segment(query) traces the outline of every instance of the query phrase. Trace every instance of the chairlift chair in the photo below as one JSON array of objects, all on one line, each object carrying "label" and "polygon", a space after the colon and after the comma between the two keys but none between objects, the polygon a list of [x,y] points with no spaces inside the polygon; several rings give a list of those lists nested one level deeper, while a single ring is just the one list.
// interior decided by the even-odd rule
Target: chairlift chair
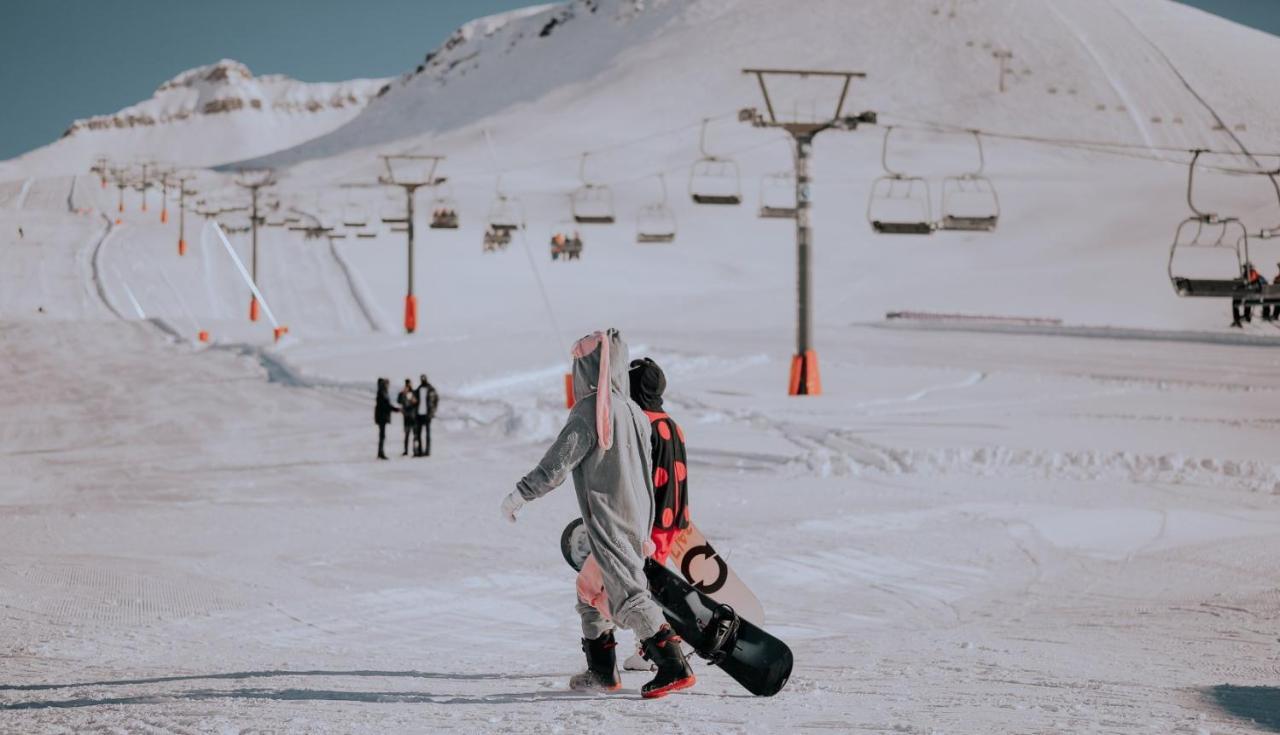
[{"label": "chairlift chair", "polygon": [[778,172],[765,175],[761,180],[759,218],[766,218],[795,219],[797,212],[795,200],[795,181],[793,172]]},{"label": "chairlift chair", "polygon": [[664,176],[660,173],[658,177],[661,187],[662,195],[660,200],[656,203],[644,206],[637,215],[636,234],[637,243],[649,244],[654,243],[669,243],[675,240],[677,225],[675,215],[667,205],[668,194]]},{"label": "chairlift chair", "polygon": [[927,181],[921,177],[904,174],[889,167],[887,154],[892,127],[887,127],[882,146],[882,167],[886,173],[874,181],[868,205],[867,216],[874,231],[880,234],[907,235],[930,235],[935,229],[932,213],[931,192]]},{"label": "chairlift chair", "polygon": [[490,229],[510,231],[522,228],[525,222],[525,213],[520,199],[504,193],[501,187],[501,177],[499,176],[496,185],[495,197],[488,214],[487,222]]},{"label": "chairlift chair", "polygon": [[507,247],[511,243],[513,231],[524,227],[524,211],[519,199],[505,195],[501,188],[501,181],[499,177],[494,201],[486,218],[487,226],[483,236],[483,248],[485,252],[494,252]]},{"label": "chairlift chair", "polygon": [[343,210],[342,223],[345,228],[356,230],[362,230],[368,226],[366,209],[353,192],[348,193]]},{"label": "chairlift chair", "polygon": [[589,154],[585,152],[581,157],[579,170],[581,185],[572,192],[570,204],[573,220],[579,224],[613,224],[615,220],[613,194],[611,189],[608,185],[591,183],[586,176],[586,164]]},{"label": "chairlift chair", "polygon": [[441,189],[445,184],[437,184],[435,188],[437,192],[432,201],[432,215],[429,225],[430,229],[459,229],[458,206],[451,193],[451,189]]},{"label": "chairlift chair", "polygon": [[690,170],[689,189],[691,198],[696,204],[711,205],[739,205],[742,200],[740,171],[737,162],[731,159],[718,157],[708,152],[706,145],[706,134],[709,120],[703,119],[699,145],[701,158],[694,163]]},{"label": "chairlift chair", "polygon": [[996,229],[1000,214],[999,199],[993,184],[984,174],[985,164],[985,155],[981,138],[977,131],[972,131],[978,150],[978,168],[974,171],[944,178],[942,184],[941,203],[942,217],[940,228],[944,230],[978,232],[989,232]]},{"label": "chairlift chair", "polygon": [[[1193,214],[1179,224],[1170,250],[1167,272],[1176,294],[1181,297],[1224,298],[1238,298],[1246,291],[1245,268],[1249,261],[1247,228],[1236,217],[1224,217],[1199,209],[1194,200],[1194,176],[1197,163],[1203,151],[1195,151],[1189,167],[1187,190],[1187,203]],[[1215,272],[1194,277],[1183,275],[1186,265],[1185,261],[1198,252],[1197,261],[1213,259]],[[1203,263],[1197,263],[1196,271],[1206,267]]]}]

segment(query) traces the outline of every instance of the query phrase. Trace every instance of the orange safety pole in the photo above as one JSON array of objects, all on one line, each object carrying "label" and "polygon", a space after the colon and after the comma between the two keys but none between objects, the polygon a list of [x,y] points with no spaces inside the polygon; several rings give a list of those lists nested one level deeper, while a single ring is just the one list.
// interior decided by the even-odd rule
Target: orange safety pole
[{"label": "orange safety pole", "polygon": [[576,402],[573,387],[573,375],[567,372],[564,376],[564,381],[566,401],[566,409],[572,409]]},{"label": "orange safety pole", "polygon": [[417,300],[416,296],[411,294],[406,296],[405,302],[404,325],[407,333],[411,333],[415,332],[417,325]]},{"label": "orange safety pole", "polygon": [[274,341],[277,342],[289,331],[288,326],[277,326],[273,331]]},{"label": "orange safety pole", "polygon": [[250,321],[254,322],[258,321],[259,315],[259,305],[256,296],[252,296],[251,299],[249,315]]},{"label": "orange safety pole", "polygon": [[793,356],[790,376],[788,393],[793,396],[806,395],[821,395],[822,391],[818,358],[815,350],[808,350],[803,353]]},{"label": "orange safety pole", "polygon": [[204,330],[200,330],[198,333],[198,338],[199,342],[204,343],[208,343],[210,340],[210,336],[208,331]]}]

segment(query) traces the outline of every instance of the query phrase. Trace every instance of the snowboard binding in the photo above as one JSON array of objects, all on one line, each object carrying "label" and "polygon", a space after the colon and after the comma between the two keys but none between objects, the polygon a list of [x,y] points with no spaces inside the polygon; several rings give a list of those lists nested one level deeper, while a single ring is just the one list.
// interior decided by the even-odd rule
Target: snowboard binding
[{"label": "snowboard binding", "polygon": [[695,650],[699,656],[713,665],[721,662],[732,653],[736,641],[741,619],[730,605],[722,604],[713,610],[709,620],[702,626],[703,634],[703,650]]}]

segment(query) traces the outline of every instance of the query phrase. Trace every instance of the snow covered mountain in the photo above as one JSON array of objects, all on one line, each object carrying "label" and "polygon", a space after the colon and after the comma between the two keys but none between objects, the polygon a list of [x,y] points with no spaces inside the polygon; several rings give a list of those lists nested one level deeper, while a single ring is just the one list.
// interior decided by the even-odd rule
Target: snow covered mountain
[{"label": "snow covered mountain", "polygon": [[[435,137],[488,118],[491,126],[513,118],[527,131],[530,112],[546,114],[537,130],[540,146],[554,145],[562,135],[580,144],[577,121],[591,120],[589,146],[598,147],[624,138],[646,121],[685,120],[718,115],[759,103],[753,80],[739,73],[747,65],[859,70],[869,75],[852,89],[851,104],[899,118],[945,122],[949,125],[1176,146],[1229,142],[1228,131],[1255,148],[1280,136],[1280,123],[1266,101],[1245,91],[1267,86],[1269,70],[1280,60],[1280,45],[1275,38],[1167,0],[1084,0],[1070,3],[1005,0],[871,0],[855,3],[827,0],[796,7],[764,0],[573,0],[482,19],[459,30],[412,72],[391,83],[374,104],[341,129],[270,159],[281,164],[420,137]],[[1005,93],[998,92],[999,66],[993,51],[1011,52]],[[1213,106],[1216,117],[1192,99],[1179,74]]]},{"label": "snow covered mountain", "polygon": [[[585,179],[610,186],[618,225],[585,228],[589,256],[573,269],[542,274],[569,329],[587,328],[599,320],[692,319],[711,329],[756,312],[784,331],[792,318],[793,260],[791,224],[755,217],[769,174],[791,167],[785,138],[738,122],[739,108],[764,104],[754,80],[740,72],[746,66],[848,69],[868,74],[853,82],[846,110],[878,112],[881,126],[820,137],[813,161],[818,325],[877,319],[899,309],[1054,317],[1077,323],[1187,329],[1221,326],[1221,303],[1174,298],[1165,269],[1173,228],[1185,215],[1186,149],[1271,151],[1280,137],[1280,103],[1255,91],[1270,88],[1269,70],[1280,64],[1280,40],[1167,0],[910,0],[813,0],[798,8],[766,0],[574,0],[479,19],[462,27],[412,71],[378,86],[369,105],[318,110],[351,118],[346,124],[287,149],[281,131],[241,139],[237,121],[307,116],[294,107],[268,112],[267,84],[230,71],[225,76],[242,90],[232,97],[208,91],[199,73],[165,86],[176,110],[240,99],[240,108],[170,123],[175,128],[206,124],[210,137],[260,142],[270,154],[248,161],[280,168],[280,197],[307,212],[363,211],[367,220],[401,206],[376,185],[382,152],[442,153],[449,186],[421,196],[420,211],[446,205],[462,212],[460,229],[423,231],[428,254],[416,260],[427,329],[467,333],[499,322],[515,332],[546,328],[547,315],[525,260],[481,254],[479,244],[497,186],[523,204],[528,240],[544,259],[546,241],[569,220],[569,194]],[[891,166],[928,179],[936,220],[942,180],[978,166],[971,128],[983,130],[987,173],[1000,193],[1001,224],[994,233],[940,233],[923,239],[876,235],[865,217],[888,126],[897,126],[888,158]],[[403,238],[384,229],[371,238],[336,243],[364,291],[371,322],[394,329],[404,293]],[[679,230],[670,258],[680,263],[680,275],[662,274],[676,296],[649,312],[644,278],[627,284],[635,298],[608,299],[575,285],[621,271],[644,275],[668,259],[635,246],[638,213],[664,196]],[[97,135],[118,134],[153,157],[204,155],[205,148],[137,129],[83,130],[22,160],[26,177],[84,169],[97,144],[63,156],[58,148]],[[1204,175],[1202,198],[1217,211],[1240,215],[1254,231],[1280,223],[1280,210],[1265,178]],[[734,160],[744,207],[709,207],[691,203],[688,187],[706,120],[705,152]],[[833,104],[837,91],[812,81],[773,92],[783,114],[815,114]],[[293,325],[315,313],[305,306],[334,296],[292,274],[274,290],[295,294]],[[16,184],[0,192],[0,202],[65,201],[66,187]],[[1276,240],[1256,243],[1259,263],[1280,262]],[[209,314],[239,314],[239,296],[228,305],[211,296]],[[96,202],[82,186],[78,206],[112,207],[110,190]],[[1011,52],[1002,93],[997,51]],[[177,285],[201,277],[199,271],[167,274]],[[1026,283],[1047,283],[1028,300]],[[136,230],[134,248],[149,236]]]},{"label": "snow covered mountain", "polygon": [[335,83],[304,83],[279,74],[255,77],[244,64],[228,59],[183,72],[160,86],[151,98],[108,115],[98,115],[72,122],[60,140],[12,161],[27,171],[44,175],[82,173],[98,154],[118,159],[152,158],[194,166],[206,166],[253,156],[292,146],[335,129],[352,119],[385,84],[385,80],[361,79]]}]

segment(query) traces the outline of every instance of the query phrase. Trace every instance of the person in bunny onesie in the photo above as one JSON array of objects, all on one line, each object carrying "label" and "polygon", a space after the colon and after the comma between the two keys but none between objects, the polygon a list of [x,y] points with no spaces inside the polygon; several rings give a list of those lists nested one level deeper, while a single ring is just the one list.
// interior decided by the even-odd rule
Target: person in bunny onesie
[{"label": "person in bunny onesie", "polygon": [[[655,698],[693,686],[696,680],[681,648],[681,638],[672,631],[649,590],[643,567],[654,517],[649,418],[630,398],[628,347],[617,330],[611,329],[583,337],[572,347],[574,405],[563,429],[537,466],[520,480],[502,504],[502,516],[514,523],[523,505],[550,492],[571,475],[592,553],[579,576],[577,610],[581,618],[587,669],[569,680],[571,689],[617,691],[622,687],[615,657],[614,623],[633,631],[658,672],[641,690],[642,698]],[[603,589],[606,600],[583,598],[595,589]],[[593,603],[603,603],[609,614],[602,613]]]}]

